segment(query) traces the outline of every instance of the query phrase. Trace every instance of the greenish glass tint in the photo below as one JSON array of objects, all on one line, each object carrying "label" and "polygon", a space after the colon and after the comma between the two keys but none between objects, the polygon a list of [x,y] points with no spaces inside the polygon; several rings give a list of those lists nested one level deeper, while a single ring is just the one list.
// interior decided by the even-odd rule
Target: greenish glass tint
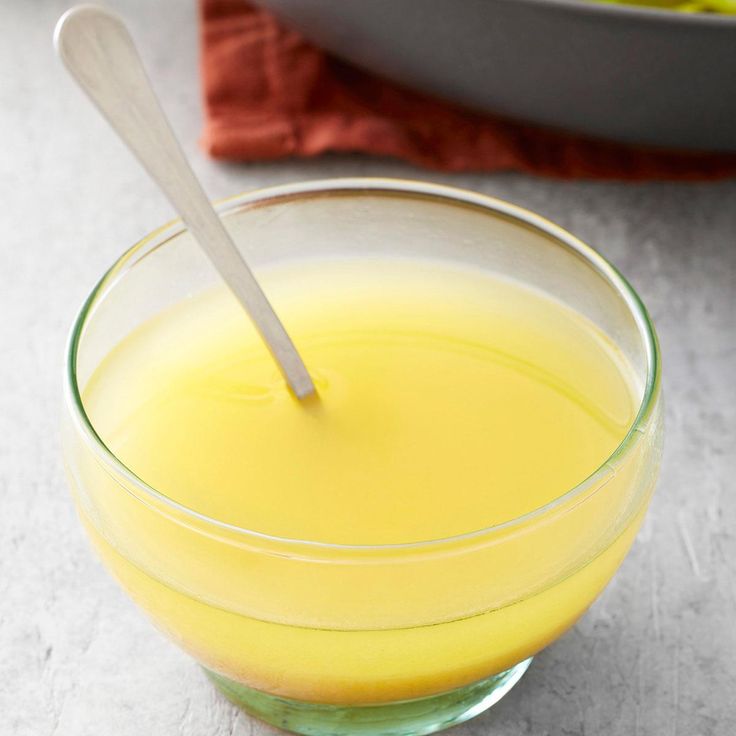
[{"label": "greenish glass tint", "polygon": [[471,684],[448,692],[426,697],[383,704],[350,706],[324,705],[286,699],[250,688],[204,668],[206,673],[224,695],[235,704],[263,721],[285,730],[306,736],[419,736],[433,733],[461,723],[478,715],[501,699],[521,678],[531,663],[530,657],[505,671]]}]

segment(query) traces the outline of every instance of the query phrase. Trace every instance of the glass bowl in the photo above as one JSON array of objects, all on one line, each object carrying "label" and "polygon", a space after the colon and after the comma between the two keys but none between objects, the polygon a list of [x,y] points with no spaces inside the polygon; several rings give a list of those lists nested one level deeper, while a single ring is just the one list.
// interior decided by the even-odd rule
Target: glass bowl
[{"label": "glass bowl", "polygon": [[254,270],[278,260],[351,254],[441,258],[502,274],[544,291],[586,316],[608,336],[629,362],[636,381],[638,413],[621,444],[594,473],[552,501],[509,522],[443,539],[382,545],[332,544],[271,536],[205,516],[179,504],[139,478],[105,446],[84,408],[83,391],[95,368],[126,335],[163,310],[218,283],[218,277],[179,220],[163,226],[127,251],[103,277],[86,301],[74,325],[68,346],[63,437],[65,461],[79,515],[100,557],[121,585],[162,631],[197,660],[228,698],[267,722],[301,734],[426,734],[463,721],[490,707],[519,680],[533,656],[574,624],[609,581],[630,547],[646,509],[658,472],[662,435],[659,356],[655,333],[642,303],[624,278],[596,252],[557,226],[521,208],[478,194],[426,183],[377,179],[342,179],[276,187],[240,195],[218,205],[220,214]]}]

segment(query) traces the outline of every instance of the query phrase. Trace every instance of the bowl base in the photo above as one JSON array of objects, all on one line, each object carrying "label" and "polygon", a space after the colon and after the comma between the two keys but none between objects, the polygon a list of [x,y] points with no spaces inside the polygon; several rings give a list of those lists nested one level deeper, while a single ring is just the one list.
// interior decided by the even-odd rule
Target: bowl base
[{"label": "bowl base", "polygon": [[248,687],[206,669],[207,675],[227,698],[250,714],[268,723],[288,731],[306,736],[419,736],[436,732],[475,717],[500,700],[520,679],[531,662],[531,657],[500,673],[451,691],[421,698],[370,705],[324,705],[278,697]]}]

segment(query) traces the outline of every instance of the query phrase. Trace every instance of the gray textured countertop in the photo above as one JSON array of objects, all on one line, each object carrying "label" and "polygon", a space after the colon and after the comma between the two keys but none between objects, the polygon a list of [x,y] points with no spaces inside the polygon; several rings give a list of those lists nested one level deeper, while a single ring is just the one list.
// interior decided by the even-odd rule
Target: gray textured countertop
[{"label": "gray textured countertop", "polygon": [[[736,183],[632,185],[554,182],[517,175],[439,176],[392,162],[346,157],[253,166],[216,164],[207,160],[195,146],[200,124],[194,3],[177,0],[113,2],[130,20],[167,110],[211,196],[217,198],[264,184],[341,175],[388,175],[426,178],[481,190],[536,210],[590,242],[624,271],[648,304],[658,327],[664,355],[667,426],[665,461],[659,487],[644,528],[617,577],[581,623],[538,657],[521,684],[495,708],[453,733],[552,736],[730,736],[736,732],[736,499],[731,485],[735,474],[736,368]],[[68,3],[55,0],[2,0],[0,69],[0,389],[0,734],[11,736],[236,736],[277,733],[239,712],[214,691],[192,661],[161,637],[115,586],[92,555],[76,519],[62,473],[57,436],[64,338],[76,309],[97,277],[125,247],[172,215],[171,210],[61,70],[51,53],[52,24]]]}]

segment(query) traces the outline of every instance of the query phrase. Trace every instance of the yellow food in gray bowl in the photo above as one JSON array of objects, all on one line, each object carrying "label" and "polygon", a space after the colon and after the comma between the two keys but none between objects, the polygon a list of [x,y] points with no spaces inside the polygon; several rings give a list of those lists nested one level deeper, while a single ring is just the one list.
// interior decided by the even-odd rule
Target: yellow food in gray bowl
[{"label": "yellow food in gray bowl", "polygon": [[621,4],[643,6],[668,10],[673,10],[685,12],[710,12],[732,14],[736,14],[736,0],[601,0],[599,1]]}]

